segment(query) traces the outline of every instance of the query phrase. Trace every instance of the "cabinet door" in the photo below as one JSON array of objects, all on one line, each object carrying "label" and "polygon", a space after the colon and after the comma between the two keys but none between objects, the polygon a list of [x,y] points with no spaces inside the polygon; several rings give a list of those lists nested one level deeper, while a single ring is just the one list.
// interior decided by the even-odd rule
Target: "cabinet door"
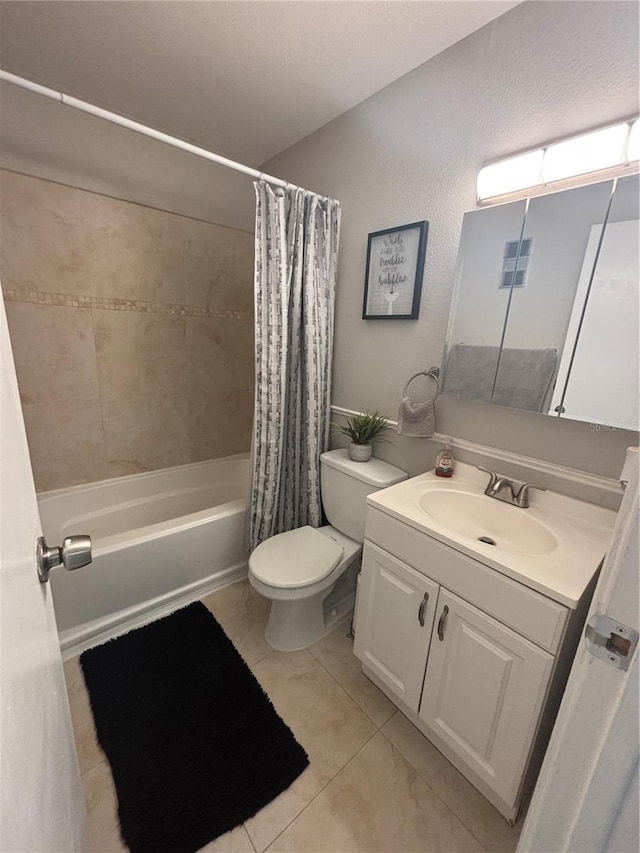
[{"label": "cabinet door", "polygon": [[413,711],[417,712],[422,688],[427,657],[439,590],[438,585],[397,559],[375,546],[365,542],[358,598],[358,609],[354,651],[363,663],[400,699]]},{"label": "cabinet door", "polygon": [[542,706],[553,665],[552,656],[445,589],[441,589],[419,715],[440,742],[448,747],[507,803],[515,802]]}]

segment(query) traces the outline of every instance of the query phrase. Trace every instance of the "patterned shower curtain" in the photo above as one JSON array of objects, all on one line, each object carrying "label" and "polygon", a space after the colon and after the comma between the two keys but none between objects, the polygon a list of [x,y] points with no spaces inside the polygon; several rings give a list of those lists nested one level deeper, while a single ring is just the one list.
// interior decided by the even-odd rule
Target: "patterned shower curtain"
[{"label": "patterned shower curtain", "polygon": [[330,423],[331,369],[333,346],[335,284],[340,222],[340,203],[296,188],[273,188],[263,181],[254,183],[256,195],[255,272],[256,382],[252,458],[252,479],[247,544],[252,549],[272,535],[308,524],[317,528],[322,522],[320,491],[319,455],[329,448]]}]

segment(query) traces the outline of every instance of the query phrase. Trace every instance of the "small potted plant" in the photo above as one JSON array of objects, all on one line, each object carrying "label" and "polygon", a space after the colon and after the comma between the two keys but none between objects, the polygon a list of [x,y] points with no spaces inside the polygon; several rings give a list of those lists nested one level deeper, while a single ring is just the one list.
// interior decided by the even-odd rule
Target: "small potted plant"
[{"label": "small potted plant", "polygon": [[335,432],[345,435],[351,439],[351,443],[348,448],[349,457],[354,461],[365,462],[371,458],[372,452],[372,442],[376,441],[390,443],[381,435],[391,428],[386,418],[377,412],[371,413],[365,412],[346,419],[346,425],[335,425]]}]

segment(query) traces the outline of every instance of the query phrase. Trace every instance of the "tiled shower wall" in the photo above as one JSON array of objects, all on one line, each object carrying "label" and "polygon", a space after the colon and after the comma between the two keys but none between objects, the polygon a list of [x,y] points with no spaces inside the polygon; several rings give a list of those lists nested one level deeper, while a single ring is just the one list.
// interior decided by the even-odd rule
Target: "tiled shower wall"
[{"label": "tiled shower wall", "polygon": [[0,272],[36,484],[39,491],[234,454],[249,450],[253,405],[253,234],[240,231],[0,170]]}]

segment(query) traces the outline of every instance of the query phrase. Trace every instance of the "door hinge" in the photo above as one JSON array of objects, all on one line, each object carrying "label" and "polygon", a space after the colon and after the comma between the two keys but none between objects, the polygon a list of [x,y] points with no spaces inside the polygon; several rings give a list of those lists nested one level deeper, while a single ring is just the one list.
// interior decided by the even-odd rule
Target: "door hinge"
[{"label": "door hinge", "polygon": [[603,614],[595,614],[588,620],[585,631],[585,642],[587,650],[594,656],[607,662],[624,671],[628,670],[634,652],[638,643],[639,635],[637,631]]}]

